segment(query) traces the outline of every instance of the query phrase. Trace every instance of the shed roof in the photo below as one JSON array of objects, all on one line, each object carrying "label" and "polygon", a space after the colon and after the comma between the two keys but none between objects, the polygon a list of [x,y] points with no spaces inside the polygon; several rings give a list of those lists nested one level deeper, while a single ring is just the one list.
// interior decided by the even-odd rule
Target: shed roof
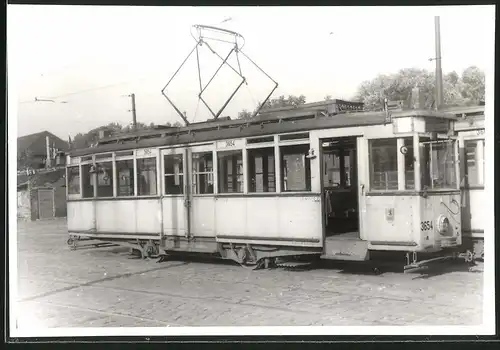
[{"label": "shed roof", "polygon": [[56,147],[64,151],[68,150],[68,145],[66,141],[63,140],[57,136],[48,131],[40,132],[20,137],[18,137],[17,142],[17,148],[18,152],[27,150],[41,140],[48,136],[56,143]]}]

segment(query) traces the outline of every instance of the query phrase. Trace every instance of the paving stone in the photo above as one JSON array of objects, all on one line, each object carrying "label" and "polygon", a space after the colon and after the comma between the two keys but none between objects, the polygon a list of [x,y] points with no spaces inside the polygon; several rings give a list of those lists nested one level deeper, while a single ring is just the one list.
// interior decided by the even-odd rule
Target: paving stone
[{"label": "paving stone", "polygon": [[66,243],[67,237],[65,219],[52,221],[20,223],[18,235],[18,298],[29,300],[19,302],[18,327],[28,327],[34,323],[46,327],[127,327],[204,326],[368,325],[467,325],[480,324],[482,320],[483,274],[456,270],[425,278],[413,274],[391,273],[372,275],[349,273],[339,268],[295,272],[281,269],[250,271],[234,264],[209,261],[204,262],[178,259],[157,264],[155,260],[132,259],[126,248],[114,247],[70,250]]}]

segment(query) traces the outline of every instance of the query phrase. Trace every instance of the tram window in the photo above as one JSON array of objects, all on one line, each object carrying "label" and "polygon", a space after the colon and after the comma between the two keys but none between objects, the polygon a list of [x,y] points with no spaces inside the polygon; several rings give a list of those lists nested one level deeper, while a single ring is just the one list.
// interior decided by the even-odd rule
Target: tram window
[{"label": "tram window", "polygon": [[157,193],[156,162],[156,158],[145,158],[143,159],[137,159],[137,168],[138,194],[139,196],[156,195]]},{"label": "tram window", "polygon": [[76,167],[72,166],[74,167],[69,167],[67,168],[68,188],[68,194],[79,194],[80,192],[80,173],[79,168],[77,165]]},{"label": "tram window", "polygon": [[82,174],[81,172],[82,180],[82,197],[85,198],[90,198],[94,197],[94,173],[91,173],[90,170],[92,166],[92,164],[86,164],[82,165]]},{"label": "tram window", "polygon": [[267,148],[253,149],[248,150],[248,158],[249,192],[276,192],[275,169],[274,147]]},{"label": "tram window", "polygon": [[202,152],[200,153],[193,153],[192,157],[193,159],[193,194],[214,194],[213,177],[213,152]]},{"label": "tram window", "polygon": [[179,154],[174,155],[164,155],[164,181],[165,194],[183,194],[183,155]]},{"label": "tram window", "polygon": [[370,141],[370,154],[371,176],[370,187],[374,190],[398,190],[397,157],[397,139],[376,139]]},{"label": "tram window", "polygon": [[341,183],[340,156],[340,151],[336,150],[337,151],[325,152],[323,157],[324,161],[324,187],[340,187]]},{"label": "tram window", "polygon": [[456,188],[455,147],[454,148],[455,140],[447,141],[426,142],[420,143],[421,165],[421,178],[422,188],[433,189]]},{"label": "tram window", "polygon": [[117,160],[116,163],[116,172],[118,188],[117,196],[134,196],[134,160]]},{"label": "tram window", "polygon": [[324,184],[323,182],[324,187],[339,188],[347,188],[351,187],[351,164],[352,150],[346,148],[346,149],[323,150],[323,168],[324,174],[323,178]]},{"label": "tram window", "polygon": [[97,197],[113,197],[113,185],[112,166],[112,162],[104,162],[96,164],[97,180]]},{"label": "tram window", "polygon": [[280,161],[282,172],[281,176],[282,182],[282,191],[311,191],[311,182],[310,159],[306,157],[310,146],[308,145],[282,146],[280,148],[281,157]]},{"label": "tram window", "polygon": [[407,152],[404,157],[405,159],[405,189],[409,190],[411,189],[415,189],[415,174],[414,170],[415,160],[414,156],[413,137],[404,138],[404,145],[407,149]]},{"label": "tram window", "polygon": [[219,193],[243,193],[243,166],[242,151],[238,150],[239,151],[228,151],[218,152],[218,165]]},{"label": "tram window", "polygon": [[466,163],[466,167],[465,169],[466,173],[467,185],[478,186],[484,185],[484,154],[485,140],[469,140],[465,141]]}]

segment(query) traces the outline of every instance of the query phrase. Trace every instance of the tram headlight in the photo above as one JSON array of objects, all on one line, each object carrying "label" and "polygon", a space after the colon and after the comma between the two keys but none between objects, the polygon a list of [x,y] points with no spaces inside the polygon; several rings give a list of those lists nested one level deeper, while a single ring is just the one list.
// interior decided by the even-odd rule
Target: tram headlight
[{"label": "tram headlight", "polygon": [[450,224],[449,220],[446,216],[442,215],[440,215],[437,220],[437,229],[440,234],[445,234],[450,231],[449,230]]}]

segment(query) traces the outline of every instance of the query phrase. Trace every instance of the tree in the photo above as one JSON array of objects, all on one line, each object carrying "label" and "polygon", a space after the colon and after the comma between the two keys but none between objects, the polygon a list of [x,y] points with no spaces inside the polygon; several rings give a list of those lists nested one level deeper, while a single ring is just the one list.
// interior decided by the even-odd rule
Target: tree
[{"label": "tree", "polygon": [[283,94],[277,98],[267,100],[262,109],[266,109],[280,107],[296,106],[307,103],[306,102],[306,97],[303,95],[297,96],[293,95],[289,95],[286,99]]},{"label": "tree", "polygon": [[[106,125],[95,128],[91,130],[86,133],[79,133],[75,135],[72,141],[71,148],[85,148],[97,142],[99,138],[100,131],[104,130],[112,134],[127,133],[133,131],[133,127],[132,124],[122,125],[118,123],[114,122]],[[137,130],[150,130],[155,129],[157,125],[152,122],[149,124],[139,122],[135,125]],[[182,125],[178,120],[172,124],[168,121],[164,126],[173,127],[181,127]]]},{"label": "tree", "polygon": [[[284,95],[282,95],[277,98],[267,100],[265,104],[263,105],[262,110],[273,108],[284,107],[291,107],[300,105],[306,103],[306,97],[303,95],[297,96],[293,95],[289,95],[286,99]],[[250,119],[254,112],[249,112],[246,108],[244,110],[238,113],[238,119]],[[260,101],[259,104],[260,106]]]},{"label": "tree", "polygon": [[[434,73],[423,69],[407,68],[400,71],[394,74],[380,74],[373,79],[361,83],[358,89],[356,97],[358,101],[364,102],[366,109],[379,109],[383,107],[385,98],[391,101],[403,100],[406,101],[410,98],[412,89],[416,86],[420,88],[426,100],[426,107],[430,107],[434,104],[435,77]],[[476,67],[469,67],[463,73],[461,77],[454,71],[443,76],[443,97],[445,105],[463,105],[477,103],[484,98],[484,73]]]},{"label": "tree", "polygon": [[244,109],[244,110],[238,113],[238,119],[250,119],[252,116],[254,114],[246,109]]},{"label": "tree", "polygon": [[485,97],[485,74],[478,67],[472,66],[469,67],[463,72],[461,81],[462,85],[461,93],[463,98],[469,103],[476,103],[480,101],[484,101]]}]

